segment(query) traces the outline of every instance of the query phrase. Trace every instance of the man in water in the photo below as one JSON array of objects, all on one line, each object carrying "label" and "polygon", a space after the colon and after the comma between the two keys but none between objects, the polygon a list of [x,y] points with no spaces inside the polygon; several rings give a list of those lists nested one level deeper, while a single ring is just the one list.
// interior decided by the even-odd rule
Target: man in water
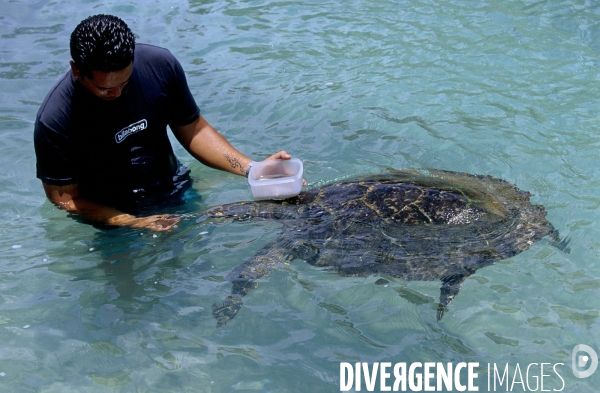
[{"label": "man in water", "polygon": [[[70,38],[71,68],[48,93],[39,110],[35,124],[34,141],[37,159],[37,174],[50,201],[66,211],[100,223],[161,231],[171,229],[179,221],[179,217],[161,214],[140,214],[145,209],[168,205],[181,198],[184,191],[190,187],[189,170],[180,164],[175,156],[167,134],[167,125],[189,153],[205,165],[240,175],[247,175],[252,160],[238,151],[202,117],[188,86],[182,66],[168,50],[150,45],[136,44],[132,32],[120,18],[108,15],[95,15],[84,20],[73,31]],[[267,159],[291,159],[284,150]]]}]

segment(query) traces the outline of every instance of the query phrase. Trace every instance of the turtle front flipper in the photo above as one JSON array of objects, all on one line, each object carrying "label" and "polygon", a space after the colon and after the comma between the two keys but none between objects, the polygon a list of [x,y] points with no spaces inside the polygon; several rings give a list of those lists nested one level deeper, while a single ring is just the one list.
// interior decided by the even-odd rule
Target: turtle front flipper
[{"label": "turtle front flipper", "polygon": [[453,275],[455,276],[448,277],[442,280],[443,284],[440,291],[440,302],[438,306],[437,315],[437,321],[439,322],[443,317],[447,306],[452,302],[459,292],[461,288],[463,283],[467,277],[466,275]]},{"label": "turtle front flipper", "polygon": [[281,238],[267,245],[262,249],[253,257],[241,265],[237,266],[226,276],[226,280],[233,284],[231,294],[223,302],[222,306],[213,305],[213,315],[217,322],[217,327],[222,326],[234,318],[241,308],[243,303],[242,298],[252,289],[257,288],[259,284],[258,280],[263,277],[268,276],[274,268],[281,264],[286,256],[290,254],[290,249],[295,250]]},{"label": "turtle front flipper", "polygon": [[243,264],[235,268],[226,276],[226,280],[232,282],[233,285],[231,294],[223,301],[223,305],[219,307],[215,304],[212,305],[213,315],[217,321],[217,327],[221,327],[236,316],[242,306],[242,297],[246,295],[250,290],[256,288],[259,284],[257,280],[269,274],[275,266],[276,262],[275,260],[257,255],[257,256],[247,261]]},{"label": "turtle front flipper", "polygon": [[240,296],[230,295],[225,300],[220,308],[214,303],[212,307],[212,312],[215,319],[217,319],[217,327],[220,327],[235,317],[238,312],[243,304]]},{"label": "turtle front flipper", "polygon": [[[222,306],[218,307],[215,303],[212,307],[212,312],[215,319],[217,319],[217,327],[220,327],[235,317],[243,305],[242,298],[252,289],[258,287],[259,283],[255,281],[269,274],[272,269],[265,270],[264,267],[260,268],[257,266],[264,266],[267,261],[263,260],[261,265],[258,261],[252,260],[233,269],[227,276],[227,280],[233,283],[232,293],[224,300]],[[253,261],[253,264],[248,263]]]}]

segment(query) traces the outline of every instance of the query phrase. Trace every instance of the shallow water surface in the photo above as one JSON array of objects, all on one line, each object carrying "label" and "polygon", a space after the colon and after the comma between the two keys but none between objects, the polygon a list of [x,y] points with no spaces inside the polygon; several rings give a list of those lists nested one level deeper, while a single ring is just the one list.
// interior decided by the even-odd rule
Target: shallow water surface
[{"label": "shallow water surface", "polygon": [[[598,152],[600,7],[596,1],[381,1],[152,1],[0,1],[0,169],[0,217],[0,392],[339,392],[341,363],[479,362],[478,391],[488,391],[488,365],[509,366],[512,383],[518,364],[525,380],[525,368],[532,363],[557,365],[558,374],[547,368],[544,389],[593,393],[600,384],[600,370],[585,380],[573,377],[570,352],[579,343],[600,351],[599,321],[600,269],[599,264],[600,183]],[[379,277],[343,278],[298,260],[266,277],[245,299],[243,310],[228,324],[218,329],[210,308],[231,292],[225,275],[276,237],[280,227],[276,222],[197,222],[197,212],[219,204],[252,198],[246,180],[201,166],[174,142],[178,157],[191,168],[201,203],[180,208],[187,217],[176,231],[156,234],[128,229],[100,229],[69,217],[46,201],[36,175],[32,139],[34,117],[47,91],[68,68],[68,37],[80,19],[99,12],[122,16],[141,41],[169,48],[180,59],[203,115],[239,149],[258,161],[283,148],[303,161],[306,181],[312,186],[386,168],[431,168],[494,175],[532,193],[532,202],[546,206],[549,221],[570,241],[571,254],[562,253],[544,239],[522,254],[480,270],[468,279],[441,322],[435,321],[440,282],[405,282],[390,278],[387,286],[373,284]],[[528,388],[517,379],[514,392]]]}]

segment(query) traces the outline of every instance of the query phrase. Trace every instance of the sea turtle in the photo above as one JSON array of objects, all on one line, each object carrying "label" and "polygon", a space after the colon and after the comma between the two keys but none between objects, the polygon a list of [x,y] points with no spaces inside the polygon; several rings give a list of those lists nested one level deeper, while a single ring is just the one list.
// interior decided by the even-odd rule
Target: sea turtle
[{"label": "sea turtle", "polygon": [[343,276],[385,275],[406,280],[442,280],[437,319],[441,320],[448,305],[459,292],[462,282],[478,269],[515,255],[530,248],[533,243],[548,235],[556,246],[568,253],[568,240],[560,241],[557,230],[545,219],[546,211],[542,206],[529,203],[530,194],[501,179],[492,177],[437,170],[391,170],[386,173],[368,176],[304,191],[296,197],[281,201],[262,201],[233,203],[219,206],[204,213],[203,217],[232,217],[238,220],[256,219],[277,220],[283,224],[283,230],[279,237],[225,276],[233,285],[232,292],[220,307],[213,305],[213,314],[219,327],[234,318],[242,306],[242,297],[258,285],[257,280],[267,275],[279,265],[300,258],[313,265],[334,271]]}]

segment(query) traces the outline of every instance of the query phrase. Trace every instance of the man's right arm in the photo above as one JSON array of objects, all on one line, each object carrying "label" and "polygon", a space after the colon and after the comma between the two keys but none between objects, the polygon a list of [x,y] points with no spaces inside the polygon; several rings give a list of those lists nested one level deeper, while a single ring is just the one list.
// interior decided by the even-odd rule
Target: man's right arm
[{"label": "man's right arm", "polygon": [[144,217],[137,217],[123,212],[111,207],[98,204],[83,198],[79,198],[79,190],[77,184],[72,184],[59,186],[43,183],[44,190],[48,199],[58,207],[71,213],[78,214],[85,218],[112,226],[126,226],[134,228],[143,228],[155,231],[164,231],[172,229],[181,219],[170,215],[155,215]]}]

